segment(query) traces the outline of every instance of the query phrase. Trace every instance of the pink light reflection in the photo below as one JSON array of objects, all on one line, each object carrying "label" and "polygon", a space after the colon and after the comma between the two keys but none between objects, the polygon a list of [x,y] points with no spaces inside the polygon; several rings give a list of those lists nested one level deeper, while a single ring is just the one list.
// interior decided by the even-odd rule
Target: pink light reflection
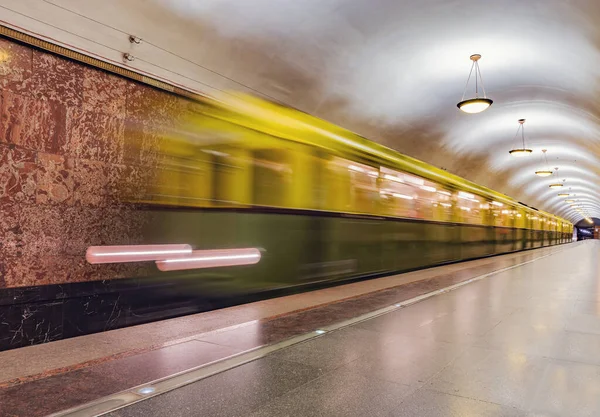
[{"label": "pink light reflection", "polygon": [[217,267],[245,265],[250,265],[258,263],[261,258],[261,252],[255,248],[244,248],[240,249],[204,250],[199,250],[193,251],[191,255],[182,256],[164,260],[156,261],[157,268],[162,271],[168,271]]},{"label": "pink light reflection", "polygon": [[184,256],[192,253],[192,247],[187,244],[167,244],[165,245],[134,245],[112,246],[92,246],[87,249],[86,254],[86,260],[91,264],[115,263],[147,261],[153,261],[167,259],[177,256]]}]

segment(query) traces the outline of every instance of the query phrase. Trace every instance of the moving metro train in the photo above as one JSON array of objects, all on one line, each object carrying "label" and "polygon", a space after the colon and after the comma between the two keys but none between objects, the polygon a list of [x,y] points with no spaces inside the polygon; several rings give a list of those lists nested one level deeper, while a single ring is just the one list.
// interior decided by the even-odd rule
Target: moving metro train
[{"label": "moving metro train", "polygon": [[572,225],[559,217],[527,206],[506,196],[372,142],[332,124],[292,109],[254,97],[230,95],[218,100],[198,104],[182,128],[160,139],[160,163],[149,178],[143,195],[125,197],[153,215],[152,227],[146,230],[148,241],[159,243],[187,243],[198,249],[257,247],[263,251],[262,260],[257,265],[182,271],[152,274],[154,278],[180,284],[169,286],[171,293],[194,295],[236,296],[311,284],[377,276],[457,261],[569,242],[572,237]]}]

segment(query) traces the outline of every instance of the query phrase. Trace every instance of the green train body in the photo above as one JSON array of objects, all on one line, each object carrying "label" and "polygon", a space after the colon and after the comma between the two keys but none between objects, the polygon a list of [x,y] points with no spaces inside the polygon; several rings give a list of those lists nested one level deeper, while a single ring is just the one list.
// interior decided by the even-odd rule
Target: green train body
[{"label": "green train body", "polygon": [[338,127],[297,111],[251,97],[228,96],[222,100],[202,104],[176,133],[161,138],[159,144],[160,164],[148,180],[148,187],[143,196],[128,199],[144,205],[153,218],[152,225],[147,231],[147,241],[158,243],[188,243],[199,249],[257,247],[263,250],[262,261],[258,265],[151,274],[155,279],[182,279],[190,291],[202,294],[239,294],[307,284],[391,273],[461,260],[569,242],[572,236],[572,225],[561,218],[526,206],[508,197],[386,148]]}]

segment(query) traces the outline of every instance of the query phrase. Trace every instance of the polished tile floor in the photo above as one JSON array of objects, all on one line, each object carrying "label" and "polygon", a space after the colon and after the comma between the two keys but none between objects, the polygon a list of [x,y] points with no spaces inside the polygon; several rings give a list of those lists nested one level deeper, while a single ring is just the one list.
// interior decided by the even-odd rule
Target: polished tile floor
[{"label": "polished tile floor", "polygon": [[275,352],[263,358],[113,412],[112,416],[387,416],[527,416],[531,417],[554,416],[583,417],[600,415],[600,242],[590,241],[582,244],[565,246],[563,251],[389,313]]}]

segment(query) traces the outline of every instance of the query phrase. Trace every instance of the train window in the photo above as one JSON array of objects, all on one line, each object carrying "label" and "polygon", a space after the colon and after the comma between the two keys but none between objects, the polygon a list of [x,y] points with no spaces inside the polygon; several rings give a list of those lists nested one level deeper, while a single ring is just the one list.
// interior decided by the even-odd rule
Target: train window
[{"label": "train window", "polygon": [[326,199],[328,208],[341,211],[348,211],[366,213],[375,213],[379,196],[379,190],[377,184],[377,179],[379,175],[378,169],[368,165],[341,158],[335,157],[327,163],[327,186],[328,190]]},{"label": "train window", "polygon": [[348,163],[346,168],[350,175],[351,204],[353,211],[364,213],[375,213],[379,198],[378,193],[377,180],[379,173],[377,169],[367,165],[356,163]]},{"label": "train window", "polygon": [[507,225],[510,227],[517,227],[518,222],[520,219],[518,210],[513,206],[508,206],[507,210],[506,208],[508,220],[507,221]]},{"label": "train window", "polygon": [[381,177],[379,187],[379,192],[381,200],[382,214],[394,216],[418,218],[417,204],[419,196],[415,189],[413,182],[417,181],[418,177],[409,176],[399,171],[392,170],[384,167],[380,167]]},{"label": "train window", "polygon": [[383,214],[390,215],[440,221],[450,221],[452,217],[452,206],[451,193],[443,189],[436,183],[414,175],[381,167],[380,185],[379,189]]},{"label": "train window", "polygon": [[213,183],[212,178],[213,172],[211,155],[201,154],[194,155],[190,153],[187,155],[183,154],[179,155],[163,155],[160,165],[156,168],[157,176],[152,193],[152,197],[153,201],[163,204],[175,204],[189,206],[210,206],[213,195],[212,187]]},{"label": "train window", "polygon": [[547,230],[548,224],[547,225],[547,220],[545,216],[540,216],[540,230]]},{"label": "train window", "polygon": [[456,212],[458,220],[461,222],[472,224],[485,224],[485,211],[487,210],[481,208],[483,199],[479,196],[463,191],[459,191],[457,195],[457,210]]},{"label": "train window", "polygon": [[495,201],[491,201],[489,204],[490,211],[492,216],[492,225],[500,227],[512,227],[514,222],[514,215],[513,211],[511,207],[502,203]]},{"label": "train window", "polygon": [[310,147],[298,144],[290,144],[291,148],[287,149],[287,159],[291,172],[291,182],[286,192],[286,207],[306,209],[318,209],[323,207],[324,197],[325,193],[323,177],[323,169],[325,160]]},{"label": "train window", "polygon": [[527,227],[526,223],[527,221],[526,214],[524,209],[519,207],[515,211],[514,209],[514,214],[515,218],[514,227],[521,228],[525,228]]},{"label": "train window", "polygon": [[529,229],[535,230],[539,230],[540,228],[540,219],[538,215],[536,214],[527,214],[527,215],[529,222]]},{"label": "train window", "polygon": [[266,149],[264,150],[256,150],[254,153],[254,192],[253,201],[255,205],[270,206],[276,206],[280,207],[285,206],[286,197],[286,193],[291,184],[292,176],[292,171],[286,160],[286,156],[284,151],[280,149]]},{"label": "train window", "polygon": [[432,204],[435,210],[434,215],[434,220],[441,221],[452,221],[453,219],[454,206],[453,205],[452,194],[450,191],[443,189],[436,189],[435,200]]},{"label": "train window", "polygon": [[252,179],[253,159],[251,153],[247,149],[232,147],[220,147],[217,149],[203,149],[202,152],[213,156],[213,203],[218,206],[225,207],[230,206],[247,205],[252,203]]}]

